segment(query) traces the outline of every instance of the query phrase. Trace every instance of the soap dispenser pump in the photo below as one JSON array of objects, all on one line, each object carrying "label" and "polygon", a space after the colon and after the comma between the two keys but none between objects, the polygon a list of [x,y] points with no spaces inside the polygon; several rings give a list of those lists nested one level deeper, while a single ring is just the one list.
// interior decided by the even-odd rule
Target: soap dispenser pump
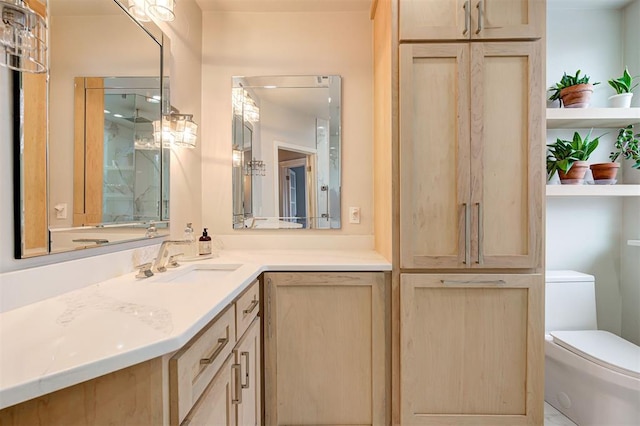
[{"label": "soap dispenser pump", "polygon": [[202,235],[199,239],[199,254],[202,255],[211,255],[212,253],[212,248],[211,237],[208,235],[207,230],[209,228],[204,228],[203,234]]}]

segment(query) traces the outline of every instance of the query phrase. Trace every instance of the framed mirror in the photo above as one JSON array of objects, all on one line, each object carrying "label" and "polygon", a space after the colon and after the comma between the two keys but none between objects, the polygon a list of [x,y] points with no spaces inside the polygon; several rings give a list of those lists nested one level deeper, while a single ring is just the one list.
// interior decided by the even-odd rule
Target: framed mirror
[{"label": "framed mirror", "polygon": [[152,22],[138,23],[118,0],[49,0],[49,71],[45,74],[13,73],[14,111],[22,111],[14,125],[15,160],[14,186],[15,240],[15,257],[20,258],[88,248],[168,234],[169,190],[169,152],[157,134],[154,139],[153,123],[168,112],[168,68],[162,63],[169,55],[169,41]]},{"label": "framed mirror", "polygon": [[232,99],[233,111],[232,142],[233,228],[238,229],[336,229],[341,227],[340,208],[341,96],[341,76],[310,75],[306,76],[258,76],[233,78]]}]

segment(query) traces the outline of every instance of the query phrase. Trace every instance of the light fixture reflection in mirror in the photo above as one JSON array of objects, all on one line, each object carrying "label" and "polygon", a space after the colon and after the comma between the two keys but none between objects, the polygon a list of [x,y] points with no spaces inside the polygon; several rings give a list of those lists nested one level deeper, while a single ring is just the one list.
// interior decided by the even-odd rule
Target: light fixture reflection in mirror
[{"label": "light fixture reflection in mirror", "polygon": [[153,18],[160,21],[173,21],[175,18],[174,10],[175,6],[175,0],[128,0],[128,11],[137,19],[141,22],[149,22]]},{"label": "light fixture reflection in mirror", "polygon": [[233,114],[232,129],[232,158],[233,228],[238,229],[335,229],[341,227],[340,208],[341,78],[337,76],[308,75],[304,76],[258,76],[233,78],[232,99]]}]

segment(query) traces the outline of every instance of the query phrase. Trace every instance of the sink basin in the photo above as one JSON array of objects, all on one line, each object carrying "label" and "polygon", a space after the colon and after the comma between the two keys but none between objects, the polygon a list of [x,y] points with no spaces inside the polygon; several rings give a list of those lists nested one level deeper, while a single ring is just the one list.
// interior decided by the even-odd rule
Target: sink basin
[{"label": "sink basin", "polygon": [[214,283],[221,278],[237,270],[242,265],[236,264],[213,264],[211,265],[197,265],[191,266],[186,269],[172,273],[169,275],[161,277],[154,282],[171,283],[176,283],[201,284]]}]

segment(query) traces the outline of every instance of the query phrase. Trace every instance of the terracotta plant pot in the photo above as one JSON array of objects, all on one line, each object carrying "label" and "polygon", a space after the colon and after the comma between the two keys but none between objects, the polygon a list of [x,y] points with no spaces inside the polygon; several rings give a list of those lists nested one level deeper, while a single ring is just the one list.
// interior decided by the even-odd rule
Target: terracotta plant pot
[{"label": "terracotta plant pot", "polygon": [[593,177],[594,181],[614,181],[621,163],[609,162],[607,163],[602,163],[592,164],[590,167]]},{"label": "terracotta plant pot", "polygon": [[593,84],[579,84],[565,88],[560,91],[560,96],[564,107],[569,108],[587,108],[589,105],[591,96],[593,92]]},{"label": "terracotta plant pot", "polygon": [[575,161],[569,171],[565,174],[562,170],[558,170],[559,177],[562,184],[582,184],[587,170],[589,169],[589,164],[585,161]]}]

